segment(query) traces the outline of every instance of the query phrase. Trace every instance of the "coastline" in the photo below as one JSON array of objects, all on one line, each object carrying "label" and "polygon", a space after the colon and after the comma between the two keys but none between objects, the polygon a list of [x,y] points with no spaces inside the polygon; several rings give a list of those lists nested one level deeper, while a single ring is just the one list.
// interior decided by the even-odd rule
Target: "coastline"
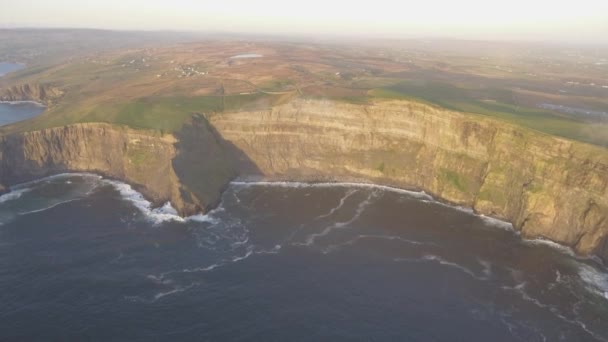
[{"label": "coastline", "polygon": [[[437,198],[424,191],[417,191],[379,184],[362,182],[348,182],[334,181],[330,182],[298,181],[277,181],[269,180],[249,181],[241,178],[230,182],[227,186],[248,187],[278,187],[299,189],[308,188],[331,188],[372,189],[394,193],[411,197],[419,201],[436,204],[474,216],[484,221],[487,225],[512,232],[518,236],[524,244],[546,246],[577,260],[586,261],[593,261],[605,268],[605,264],[597,255],[581,255],[570,247],[544,237],[540,237],[531,239],[522,237],[519,231],[515,229],[512,223],[499,218],[477,213],[471,208],[455,205]],[[0,192],[0,203],[4,202],[3,197],[23,191],[36,183],[66,177],[93,177],[105,184],[112,185],[121,195],[124,199],[129,201],[145,215],[154,217],[156,223],[168,220],[180,222],[193,221],[206,221],[209,213],[221,206],[221,201],[206,213],[199,213],[187,216],[180,216],[174,208],[170,201],[162,204],[156,203],[135,189],[128,182],[103,175],[99,173],[87,172],[64,172],[13,185],[7,188],[5,192]]]},{"label": "coastline", "polygon": [[28,100],[25,100],[21,101],[0,101],[0,104],[18,105],[21,104],[33,104],[39,107],[47,108],[47,106],[42,103],[35,101]]}]

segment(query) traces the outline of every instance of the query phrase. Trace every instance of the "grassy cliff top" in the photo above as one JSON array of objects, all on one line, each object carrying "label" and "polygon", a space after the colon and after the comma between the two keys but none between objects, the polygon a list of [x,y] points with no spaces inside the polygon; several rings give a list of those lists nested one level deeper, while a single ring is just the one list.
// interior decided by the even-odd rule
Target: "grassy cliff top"
[{"label": "grassy cliff top", "polygon": [[[105,122],[169,132],[179,130],[184,122],[195,113],[209,115],[221,112],[266,108],[298,98],[323,98],[363,105],[384,100],[413,100],[453,110],[496,118],[546,133],[608,147],[608,86],[604,88],[601,82],[608,74],[608,67],[594,64],[591,56],[586,61],[588,68],[579,67],[581,59],[569,60],[567,56],[553,51],[549,53],[517,49],[510,55],[475,54],[458,50],[451,51],[431,50],[422,46],[389,46],[357,47],[345,45],[209,41],[205,42],[107,51],[87,56],[76,55],[59,64],[39,63],[0,79],[0,89],[28,83],[60,89],[63,96],[53,100],[48,110],[40,117],[0,128],[3,133],[33,130],[81,122]],[[242,54],[258,54],[256,58],[233,58]],[[561,66],[559,76],[555,67],[556,62]]]}]

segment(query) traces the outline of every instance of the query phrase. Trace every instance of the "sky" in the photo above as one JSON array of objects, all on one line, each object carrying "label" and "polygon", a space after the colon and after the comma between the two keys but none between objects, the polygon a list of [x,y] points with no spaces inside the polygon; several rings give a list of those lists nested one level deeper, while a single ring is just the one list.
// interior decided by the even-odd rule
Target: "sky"
[{"label": "sky", "polygon": [[393,0],[344,1],[318,0],[283,1],[270,0],[86,0],[0,0],[0,27],[65,27],[145,30],[204,31],[238,33],[258,33],[271,34],[379,36],[388,38],[435,37],[478,39],[498,39],[541,40],[608,43],[608,0],[436,0],[399,1]]}]

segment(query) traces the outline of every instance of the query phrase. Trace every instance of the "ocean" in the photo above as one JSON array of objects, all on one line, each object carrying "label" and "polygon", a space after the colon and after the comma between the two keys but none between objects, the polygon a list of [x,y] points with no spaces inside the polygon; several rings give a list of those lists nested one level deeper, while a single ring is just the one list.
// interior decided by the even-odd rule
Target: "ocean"
[{"label": "ocean", "polygon": [[426,194],[363,184],[248,183],[234,181],[224,193],[220,206],[206,215],[179,218],[169,204],[156,209],[129,185],[90,174],[63,174],[14,187],[10,193],[0,196],[0,340],[6,341],[157,341],[604,341],[608,340],[608,272],[598,259],[577,257],[568,249],[545,240],[523,240],[509,224],[441,203]]}]

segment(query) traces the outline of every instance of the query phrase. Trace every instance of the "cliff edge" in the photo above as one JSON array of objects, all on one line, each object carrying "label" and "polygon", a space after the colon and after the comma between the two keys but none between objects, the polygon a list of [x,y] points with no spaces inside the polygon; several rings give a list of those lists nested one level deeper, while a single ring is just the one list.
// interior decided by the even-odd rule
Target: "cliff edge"
[{"label": "cliff edge", "polygon": [[164,134],[99,123],[89,123],[0,136],[0,188],[61,172],[78,171],[94,172],[130,183],[158,206],[169,200],[181,215],[188,215],[208,210],[219,202],[223,190],[235,176],[259,175],[267,179],[310,181],[320,180],[341,181],[362,181],[426,191],[445,201],[473,208],[476,212],[510,221],[527,238],[544,237],[571,247],[581,254],[596,254],[608,260],[608,149],[559,138],[484,117],[450,111],[414,102],[400,101],[381,101],[366,106],[328,101],[299,99],[267,110],[216,114],[208,118],[197,115],[176,134]]},{"label": "cliff edge", "polygon": [[[225,151],[221,141],[207,128],[193,123],[186,126],[185,131],[193,130],[198,133],[190,135],[184,134],[180,140],[173,135],[150,131],[135,130],[124,127],[101,123],[84,123],[36,131],[0,136],[0,188],[5,190],[12,185],[64,172],[90,172],[127,182],[158,206],[169,201],[184,216],[207,210],[217,204],[223,189],[236,174],[231,159],[226,157],[233,155],[230,151]],[[213,164],[198,160],[208,160],[205,156],[216,156]],[[196,150],[181,147],[185,146],[201,146]],[[204,176],[215,174],[214,179]],[[195,175],[194,181],[189,175]]]},{"label": "cliff edge", "polygon": [[568,246],[583,254],[596,253],[604,258],[608,257],[606,242],[608,231],[608,151],[602,148],[559,138],[487,118],[445,110],[415,102],[397,101],[379,102],[366,106],[315,100],[298,100],[266,111],[223,114],[212,117],[210,121],[223,137],[233,143],[247,155],[267,178],[298,180],[362,180],[405,188],[421,189],[452,203],[474,208],[476,212],[510,221],[526,238],[544,237]]}]

